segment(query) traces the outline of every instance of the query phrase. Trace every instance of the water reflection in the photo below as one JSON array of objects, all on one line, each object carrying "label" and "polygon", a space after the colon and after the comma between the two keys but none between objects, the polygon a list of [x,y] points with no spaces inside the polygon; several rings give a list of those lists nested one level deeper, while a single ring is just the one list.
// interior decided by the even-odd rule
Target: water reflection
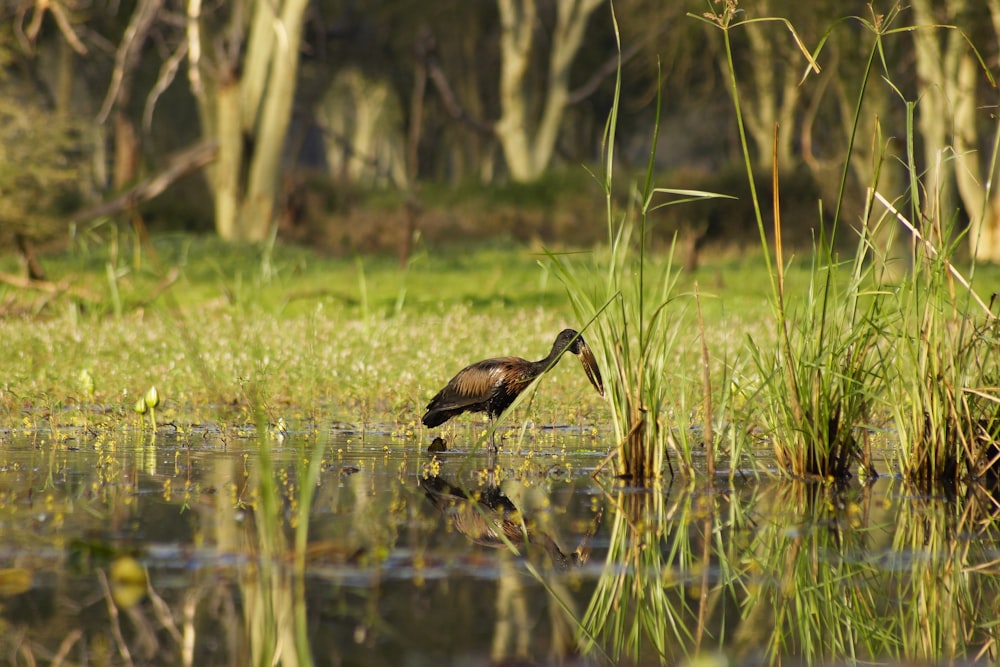
[{"label": "water reflection", "polygon": [[544,507],[551,507],[551,499],[540,489],[528,489],[515,482],[510,482],[518,495],[538,512],[524,514],[497,482],[497,463],[494,455],[490,453],[482,477],[482,484],[470,491],[455,485],[440,475],[428,471],[440,468],[440,460],[434,459],[417,480],[426,497],[447,523],[474,544],[498,550],[495,620],[489,658],[494,665],[533,661],[533,639],[537,633],[534,614],[530,612],[522,565],[543,585],[548,594],[545,598],[549,631],[547,659],[562,661],[578,652],[574,634],[578,616],[575,602],[562,575],[571,568],[585,564],[591,552],[588,543],[600,526],[601,513],[597,514],[576,549],[569,553],[564,552],[546,526]]},{"label": "water reflection", "polygon": [[[609,542],[604,564],[582,622],[580,636],[586,652],[603,654],[616,663],[626,660],[670,664],[713,643],[718,646],[723,637],[716,632],[732,609],[731,560],[733,517],[739,506],[728,506],[730,496],[716,493],[710,486],[701,489],[668,487],[649,490],[621,488],[607,492],[611,513]],[[721,529],[715,523],[729,514],[729,523]]]},{"label": "water reflection", "polygon": [[478,545],[495,548],[507,548],[516,554],[525,553],[530,554],[533,548],[540,548],[548,558],[550,564],[561,571],[585,562],[590,554],[584,543],[571,553],[565,554],[554,539],[533,521],[527,521],[520,511],[495,482],[488,482],[471,493],[452,484],[439,475],[427,474],[419,476],[419,484],[434,507],[438,509],[456,530]]},{"label": "water reflection", "polygon": [[[517,661],[617,664],[674,664],[708,652],[740,665],[869,661],[932,663],[997,659],[1000,631],[994,615],[1000,601],[1000,540],[997,496],[973,484],[934,496],[917,493],[891,478],[846,486],[743,480],[733,486],[679,485],[637,490],[588,476],[600,454],[562,455],[562,449],[496,457],[444,454],[444,463],[392,436],[345,437],[292,433],[282,442],[271,442],[271,473],[261,464],[257,439],[159,438],[153,450],[121,433],[75,441],[72,450],[53,440],[10,441],[0,456],[0,652],[14,664],[217,665],[325,663],[366,665],[479,663]],[[318,447],[322,466],[311,503],[305,503],[303,482]],[[295,540],[302,525],[310,531],[304,548]]]}]

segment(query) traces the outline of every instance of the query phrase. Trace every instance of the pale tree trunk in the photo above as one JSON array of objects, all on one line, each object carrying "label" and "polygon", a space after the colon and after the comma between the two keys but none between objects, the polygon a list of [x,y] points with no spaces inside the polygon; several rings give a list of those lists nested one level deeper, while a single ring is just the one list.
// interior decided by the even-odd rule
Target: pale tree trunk
[{"label": "pale tree trunk", "polygon": [[[260,241],[267,238],[275,223],[275,204],[278,198],[282,158],[293,105],[303,22],[309,0],[244,0],[232,3],[229,23],[216,46],[206,51],[219,54],[223,62],[203,63],[203,37],[201,33],[201,0],[188,0],[187,29],[190,86],[197,100],[204,135],[219,142],[218,160],[209,171],[209,181],[214,200],[217,233],[224,239],[236,241]],[[248,154],[243,147],[246,138],[252,142],[253,150]],[[244,17],[249,14],[249,28],[244,28]],[[242,62],[237,62],[240,52],[247,54]]]},{"label": "pale tree trunk", "polygon": [[[979,135],[976,123],[976,87],[979,67],[970,53],[962,58],[959,69],[954,113],[955,137],[955,150],[957,155],[956,176],[958,191],[969,218],[968,243],[972,256],[981,261],[1000,262],[1000,197],[994,193],[988,201],[988,191],[984,180],[979,145]],[[991,0],[991,10],[995,10],[1000,19],[1000,0]]]},{"label": "pale tree trunk", "polygon": [[[780,167],[789,168],[795,164],[793,146],[795,112],[802,92],[798,84],[799,73],[792,64],[797,60],[795,54],[790,54],[788,49],[779,46],[773,31],[777,25],[773,23],[747,23],[745,27],[750,45],[753,94],[744,95],[746,127],[756,148],[755,165],[763,171],[770,172],[775,154],[773,143],[773,136],[775,125],[779,127],[777,157]],[[770,15],[769,2],[754,6],[764,15]]]},{"label": "pale tree trunk", "polygon": [[239,212],[242,199],[242,190],[240,182],[241,167],[243,159],[243,142],[240,120],[240,93],[238,82],[229,80],[218,82],[209,127],[215,127],[215,136],[219,146],[218,160],[210,168],[210,186],[213,193],[216,230],[220,237],[226,240],[237,240],[246,236],[240,225]]},{"label": "pale tree trunk", "polygon": [[[274,211],[279,186],[285,141],[290,123],[298,71],[299,53],[303,23],[309,0],[288,0],[272,4],[271,0],[259,0],[255,8],[255,24],[266,20],[266,30],[261,31],[270,34],[263,45],[254,44],[252,38],[248,45],[248,53],[269,48],[271,55],[262,98],[258,103],[259,113],[255,127],[257,138],[249,171],[246,195],[242,212],[242,220],[250,240],[263,240],[268,234],[274,221]],[[244,72],[243,79],[248,84],[260,85]],[[252,110],[244,104],[244,114],[252,114]],[[279,8],[281,12],[271,15],[271,9]]]},{"label": "pale tree trunk", "polygon": [[535,0],[497,0],[502,28],[500,91],[501,116],[495,126],[495,132],[503,151],[511,178],[515,181],[525,182],[537,179],[550,164],[569,95],[569,78],[571,65],[581,46],[588,19],[595,9],[602,4],[602,0],[560,0],[556,3],[557,18],[549,52],[548,79],[537,123],[532,122],[534,114],[529,110],[531,96],[527,89],[526,77],[532,62],[533,36],[538,16]]},{"label": "pale tree trunk", "polygon": [[932,0],[912,0],[911,4],[917,24],[926,27],[913,31],[919,96],[917,111],[919,128],[924,148],[924,193],[912,193],[915,202],[925,193],[926,198],[920,206],[920,211],[926,219],[936,224],[946,224],[951,220],[954,210],[952,179],[953,164],[946,153],[951,127],[954,120],[951,112],[956,93],[959,60],[968,48],[961,31],[932,27],[944,23],[955,23],[967,9],[967,0],[950,0],[943,4],[948,16],[940,17],[935,15]]},{"label": "pale tree trunk", "polygon": [[[323,130],[328,166],[332,173],[352,182],[369,186],[390,185],[405,190],[409,188],[406,141],[401,130],[405,125],[403,109],[392,87],[385,79],[368,76],[355,66],[340,69],[317,105],[317,117]],[[417,155],[413,153],[411,167],[416,165]]]}]

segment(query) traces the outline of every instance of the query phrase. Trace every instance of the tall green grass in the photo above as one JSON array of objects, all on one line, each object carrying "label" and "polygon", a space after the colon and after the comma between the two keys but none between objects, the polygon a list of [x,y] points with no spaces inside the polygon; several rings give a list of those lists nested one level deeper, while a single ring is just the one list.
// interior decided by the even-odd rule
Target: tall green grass
[{"label": "tall green grass", "polygon": [[[887,382],[886,401],[899,438],[895,461],[907,479],[926,491],[940,483],[954,485],[963,479],[997,482],[998,437],[1000,433],[1000,356],[996,355],[1000,341],[1000,323],[951,263],[962,234],[943,234],[948,241],[934,246],[925,242],[917,245],[913,273],[905,288],[898,291],[894,302],[899,314],[890,332],[892,353],[883,362],[891,381]],[[902,215],[886,202],[896,216]]]},{"label": "tall green grass", "polygon": [[[788,303],[784,281],[785,267],[776,145],[779,128],[775,127],[773,161],[773,248],[762,213],[744,121],[732,44],[732,31],[745,23],[736,20],[738,6],[730,1],[714,13],[700,19],[720,30],[724,42],[731,94],[752,201],[770,284],[773,316],[773,340],[747,340],[760,380],[752,389],[750,423],[759,422],[770,441],[780,470],[795,476],[823,476],[846,477],[853,462],[863,450],[856,430],[868,421],[872,399],[882,388],[876,351],[882,328],[878,290],[869,288],[871,269],[864,264],[870,245],[862,236],[852,262],[839,263],[833,251],[847,173],[847,161],[842,176],[841,191],[828,238],[821,215],[808,292],[802,303]],[[764,18],[759,21],[780,21],[791,33],[811,70],[819,71],[814,58],[790,24],[784,19]],[[853,132],[857,133],[857,115]]]},{"label": "tall green grass", "polygon": [[[956,288],[950,261],[958,240],[951,223],[933,217],[942,207],[921,205],[928,196],[914,156],[913,102],[906,101],[909,195],[916,216],[935,232],[933,242],[915,243],[914,271],[899,289],[885,270],[887,259],[874,241],[886,219],[873,216],[871,194],[853,257],[841,261],[833,248],[844,224],[841,219],[854,143],[862,131],[860,120],[870,84],[881,62],[886,83],[897,91],[885,60],[885,38],[912,30],[912,26],[891,27],[898,13],[871,20],[851,17],[871,34],[867,63],[859,84],[833,219],[825,221],[820,207],[809,289],[804,299],[789,301],[785,290],[780,191],[776,149],[773,168],[774,215],[770,238],[758,196],[744,122],[732,44],[735,30],[751,22],[777,21],[791,32],[803,55],[807,71],[819,71],[815,61],[826,40],[811,54],[788,21],[777,18],[738,20],[737,2],[727,2],[713,13],[697,18],[718,29],[723,37],[735,115],[771,291],[773,339],[748,341],[759,379],[748,384],[751,410],[745,419],[760,426],[772,445],[779,470],[794,477],[848,477],[855,462],[870,467],[866,428],[884,417],[886,405],[900,436],[900,462],[908,478],[923,483],[933,480],[957,480],[960,475],[979,476],[996,451],[997,392],[992,337],[969,316],[974,293],[967,282]],[[877,154],[870,192],[877,191],[884,156]],[[876,127],[874,137],[882,145],[882,127]]]},{"label": "tall green grass", "polygon": [[885,390],[880,344],[885,327],[881,293],[870,287],[871,267],[864,264],[864,239],[852,262],[836,263],[829,254],[814,257],[809,290],[799,308],[787,311],[782,303],[777,305],[782,314],[777,317],[779,344],[747,337],[751,356],[762,380],[745,404],[751,407],[750,423],[757,419],[770,440],[779,469],[798,477],[816,476],[843,479],[849,476],[852,465],[859,462],[869,466],[863,428],[872,423],[873,407]]},{"label": "tall green grass", "polygon": [[[548,254],[555,275],[562,281],[579,319],[590,323],[584,332],[604,373],[616,443],[613,453],[616,475],[642,485],[667,473],[693,476],[693,453],[697,444],[680,429],[671,405],[697,385],[677,371],[678,339],[695,328],[685,317],[687,308],[677,289],[679,270],[673,263],[673,247],[662,261],[654,261],[647,247],[652,212],[663,206],[717,196],[707,192],[654,187],[654,168],[659,126],[656,122],[644,182],[634,192],[631,204],[620,211],[615,202],[614,157],[621,88],[621,70],[619,65],[613,102],[604,133],[604,170],[599,179],[604,191],[608,247],[591,255],[589,264],[569,255]],[[714,460],[715,442],[704,443],[710,460]],[[656,119],[660,118],[661,96],[657,94]]]},{"label": "tall green grass", "polygon": [[[906,147],[905,164],[909,177],[908,195],[911,220],[902,215],[873,185],[870,204],[885,210],[890,221],[900,224],[912,238],[913,258],[911,274],[896,293],[884,364],[889,412],[899,438],[896,460],[906,479],[925,491],[939,484],[954,485],[964,479],[997,482],[1000,427],[1000,370],[997,352],[997,317],[975,291],[972,280],[976,267],[973,259],[969,280],[955,267],[958,247],[966,233],[941,205],[942,192],[927,184],[942,184],[938,164],[919,172],[915,151],[914,115],[919,112],[919,100],[907,100],[898,88],[894,88],[906,108]],[[987,173],[996,173],[998,154],[994,150]],[[984,60],[966,36],[971,49],[980,63]],[[952,26],[935,26],[918,29],[953,30]],[[994,79],[986,67],[983,73],[992,85]],[[986,183],[987,199],[991,188]]]}]

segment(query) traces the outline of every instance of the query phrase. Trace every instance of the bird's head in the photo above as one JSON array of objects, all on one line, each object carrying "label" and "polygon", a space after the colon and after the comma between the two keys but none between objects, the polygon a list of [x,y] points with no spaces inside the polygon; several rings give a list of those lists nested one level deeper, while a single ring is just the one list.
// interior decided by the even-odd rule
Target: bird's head
[{"label": "bird's head", "polygon": [[582,336],[572,329],[565,329],[557,336],[555,347],[568,350],[579,357],[588,378],[601,396],[605,395],[602,377],[594,355]]}]

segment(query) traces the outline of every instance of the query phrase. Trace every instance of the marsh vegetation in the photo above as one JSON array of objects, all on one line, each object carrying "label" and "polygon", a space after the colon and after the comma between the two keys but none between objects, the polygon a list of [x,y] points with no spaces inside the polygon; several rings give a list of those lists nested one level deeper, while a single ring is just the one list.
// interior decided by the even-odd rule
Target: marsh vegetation
[{"label": "marsh vegetation", "polygon": [[[983,181],[982,215],[960,226],[933,166],[917,168],[915,108],[886,61],[887,42],[918,28],[897,24],[899,11],[845,19],[868,55],[852,93],[839,90],[846,142],[835,194],[819,204],[808,247],[785,244],[781,179],[789,145],[778,124],[770,129],[771,151],[746,112],[734,40],[759,41],[766,26],[787,35],[807,77],[819,75],[818,62],[838,26],[810,47],[787,19],[745,20],[736,2],[691,17],[720,40],[757,247],[700,254],[698,262],[678,262],[678,235],[655,233],[666,211],[724,199],[728,194],[673,187],[656,167],[659,124],[654,120],[646,171],[623,186],[616,160],[623,71],[620,62],[593,187],[606,238],[594,246],[507,243],[438,247],[415,234],[403,257],[334,258],[280,242],[265,215],[244,236],[264,241],[242,246],[185,234],[153,234],[104,219],[78,227],[64,249],[45,257],[49,277],[0,285],[0,529],[5,546],[0,571],[0,651],[13,664],[423,664],[531,662],[579,664],[992,663],[998,659],[1000,464],[1000,376],[996,306],[1000,271],[973,260],[989,231],[990,178]],[[507,354],[541,359],[557,331],[582,332],[595,358],[606,400],[568,363],[538,375],[499,416],[451,418],[432,432],[420,423],[427,401],[458,367]],[[892,155],[886,129],[867,103],[879,83],[901,97],[905,150]],[[901,195],[887,199],[880,174],[889,162],[907,174]],[[863,189],[846,187],[859,159],[869,166]],[[985,61],[972,46],[966,59],[993,83]],[[239,204],[217,200],[232,221]]]},{"label": "marsh vegetation", "polygon": [[[18,662],[141,664],[341,664],[519,659],[576,663],[677,663],[697,654],[740,663],[986,658],[996,651],[991,609],[997,599],[996,502],[988,476],[965,466],[940,483],[916,475],[888,384],[866,387],[866,420],[849,428],[861,457],[848,458],[843,474],[798,474],[782,453],[800,451],[778,431],[766,384],[786,381],[763,363],[779,349],[760,256],[716,257],[693,275],[670,273],[669,256],[648,255],[647,271],[671,276],[673,339],[660,364],[666,382],[657,413],[667,445],[655,476],[623,479],[613,455],[620,441],[610,410],[574,364],[558,364],[498,425],[499,455],[488,455],[486,419],[458,418],[431,432],[418,423],[426,402],[457,362],[511,352],[542,356],[555,330],[579,319],[543,250],[471,248],[457,256],[419,254],[405,273],[392,260],[336,261],[291,248],[250,252],[191,237],[160,237],[134,253],[127,236],[117,254],[109,244],[79,248],[56,263],[67,275],[93,276],[94,301],[10,292],[4,330],[2,505],[6,550],[4,651]],[[806,259],[790,258],[783,269],[789,303],[808,303],[823,272]],[[708,383],[718,388],[712,422],[716,472],[707,474],[702,335],[712,353]],[[948,336],[949,345],[977,345],[993,336],[973,308],[964,337]],[[155,429],[135,408],[155,385],[159,399]],[[878,373],[899,373],[908,359],[884,353]],[[988,269],[976,274],[981,290],[1000,286],[1000,274]],[[850,290],[857,276],[834,268],[832,286]],[[915,285],[885,291],[905,304]],[[427,453],[435,435],[445,438],[447,452]],[[148,298],[176,269],[170,287]],[[693,301],[697,281],[702,325]]]}]

